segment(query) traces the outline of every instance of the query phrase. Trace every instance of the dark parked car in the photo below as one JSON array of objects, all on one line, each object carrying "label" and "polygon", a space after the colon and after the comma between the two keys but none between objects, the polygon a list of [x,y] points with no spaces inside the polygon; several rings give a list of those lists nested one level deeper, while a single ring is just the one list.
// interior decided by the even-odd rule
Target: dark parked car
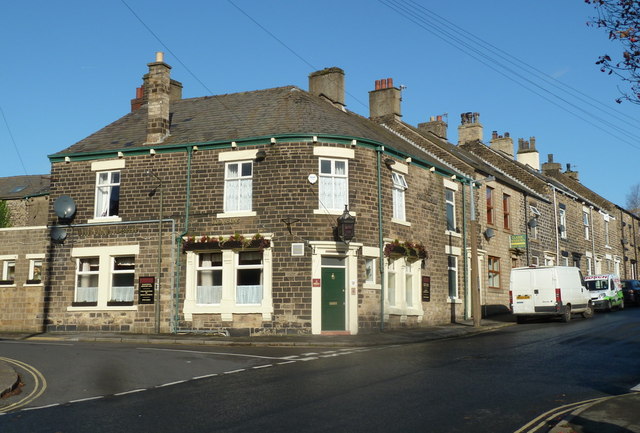
[{"label": "dark parked car", "polygon": [[629,304],[640,305],[640,280],[622,280],[621,283],[624,295],[624,301]]}]

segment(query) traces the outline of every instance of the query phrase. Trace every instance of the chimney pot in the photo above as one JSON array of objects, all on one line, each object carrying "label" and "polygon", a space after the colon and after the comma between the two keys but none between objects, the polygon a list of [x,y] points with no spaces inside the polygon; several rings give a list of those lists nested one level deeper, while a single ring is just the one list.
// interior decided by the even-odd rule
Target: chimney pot
[{"label": "chimney pot", "polygon": [[164,53],[162,52],[156,52],[155,59],[156,62],[164,62]]},{"label": "chimney pot", "polygon": [[393,79],[391,78],[387,78],[387,87],[389,88],[393,87]]},{"label": "chimney pot", "polygon": [[437,121],[442,121],[442,115],[437,115],[439,116],[436,116]]}]

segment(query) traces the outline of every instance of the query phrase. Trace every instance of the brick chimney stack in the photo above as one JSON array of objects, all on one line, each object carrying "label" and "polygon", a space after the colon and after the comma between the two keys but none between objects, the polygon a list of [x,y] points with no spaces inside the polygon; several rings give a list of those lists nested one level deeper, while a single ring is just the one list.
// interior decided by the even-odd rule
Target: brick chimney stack
[{"label": "brick chimney stack", "polygon": [[463,144],[461,145],[478,141],[482,141],[483,133],[483,128],[479,120],[480,114],[476,112],[467,112],[461,114],[461,123],[458,127],[458,144]]},{"label": "brick chimney stack", "polygon": [[575,180],[579,182],[579,174],[577,171],[573,171],[571,168],[571,164],[567,162],[566,167],[566,171],[563,173]]},{"label": "brick chimney stack", "polygon": [[495,150],[503,152],[507,154],[511,157],[515,156],[514,155],[513,139],[510,136],[509,132],[505,132],[503,136],[499,135],[497,131],[492,131],[492,137],[490,141],[490,147]]},{"label": "brick chimney stack", "polygon": [[548,162],[542,164],[542,172],[545,174],[559,173],[561,169],[561,164],[553,161],[553,154],[548,154]]},{"label": "brick chimney stack", "polygon": [[[142,107],[143,105],[148,103],[148,92],[146,91],[150,86],[149,82],[150,74],[148,73],[143,76],[143,85],[137,88],[136,89],[136,97],[130,101],[131,103],[131,110],[132,112]],[[170,78],[170,102],[182,99],[182,90],[183,86],[180,82]]]},{"label": "brick chimney stack", "polygon": [[144,86],[146,95],[148,100],[147,107],[148,112],[147,123],[147,144],[157,144],[162,142],[170,133],[169,111],[170,97],[170,66],[164,62],[164,56],[162,52],[156,52],[156,61],[148,64],[149,69],[148,78],[145,82]]},{"label": "brick chimney stack", "polygon": [[419,130],[428,132],[443,140],[447,140],[447,134],[448,124],[443,119],[443,115],[439,115],[435,117],[432,115],[429,122],[421,123],[417,125]]},{"label": "brick chimney stack", "polygon": [[336,67],[333,67],[314,72],[309,75],[309,92],[317,96],[323,97],[338,108],[344,110],[345,104],[345,84],[344,71],[341,69]]},{"label": "brick chimney stack", "polygon": [[536,141],[535,137],[530,137],[529,141],[525,141],[523,138],[518,139],[517,161],[525,165],[528,165],[538,172],[540,169],[540,157],[535,145]]},{"label": "brick chimney stack", "polygon": [[376,80],[374,90],[369,92],[370,119],[391,115],[393,115],[397,121],[402,117],[401,112],[401,92],[400,88],[394,87],[392,78],[385,78],[387,79]]}]

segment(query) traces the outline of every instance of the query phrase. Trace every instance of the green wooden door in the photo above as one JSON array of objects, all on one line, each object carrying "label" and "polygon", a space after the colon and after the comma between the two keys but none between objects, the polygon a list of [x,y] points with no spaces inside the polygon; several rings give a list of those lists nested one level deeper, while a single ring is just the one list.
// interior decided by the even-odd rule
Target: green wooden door
[{"label": "green wooden door", "polygon": [[322,330],[330,331],[335,330],[345,330],[345,268],[322,268],[321,278],[322,300],[322,307],[321,314]]}]

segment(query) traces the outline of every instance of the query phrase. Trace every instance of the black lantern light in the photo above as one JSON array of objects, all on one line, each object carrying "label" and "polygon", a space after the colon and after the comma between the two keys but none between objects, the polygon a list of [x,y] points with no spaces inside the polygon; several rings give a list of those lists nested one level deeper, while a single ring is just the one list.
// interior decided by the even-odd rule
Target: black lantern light
[{"label": "black lantern light", "polygon": [[356,218],[349,213],[347,204],[345,205],[345,209],[342,215],[337,218],[337,238],[344,242],[349,243],[355,236],[355,230]]}]

